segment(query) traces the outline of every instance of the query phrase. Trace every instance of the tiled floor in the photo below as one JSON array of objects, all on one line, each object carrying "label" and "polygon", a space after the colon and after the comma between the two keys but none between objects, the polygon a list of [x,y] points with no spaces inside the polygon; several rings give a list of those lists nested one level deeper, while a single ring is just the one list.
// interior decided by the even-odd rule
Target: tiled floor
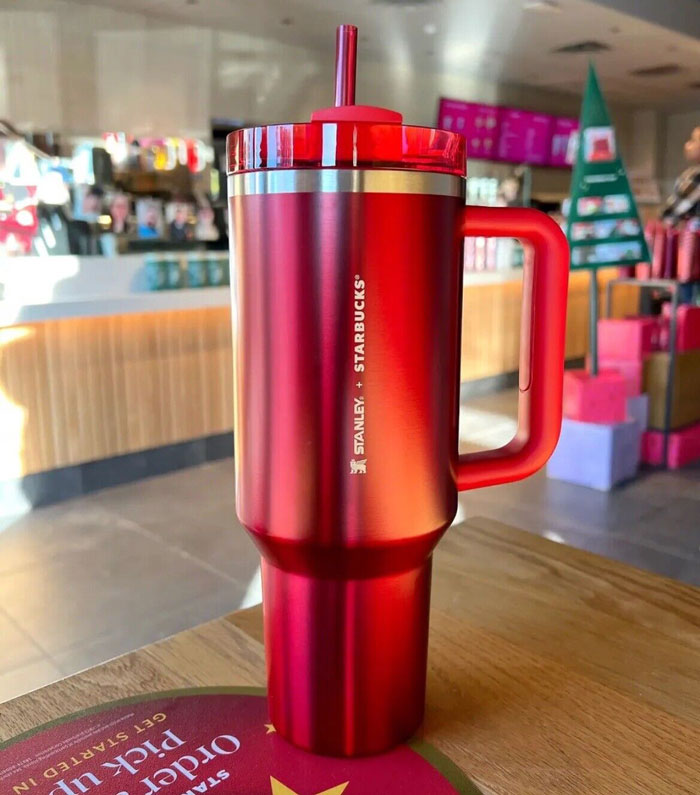
[{"label": "tiled floor", "polygon": [[[0,520],[0,701],[260,599],[258,556],[233,515],[233,462],[226,460],[115,488],[39,510],[14,520]],[[662,472],[647,474],[609,495],[547,479],[542,473],[519,483],[461,494],[457,523],[472,515],[485,515],[568,544],[580,547],[700,586],[700,466],[676,473]],[[509,392],[471,400],[461,413],[463,446],[495,447],[512,437],[514,429],[515,393]]]}]

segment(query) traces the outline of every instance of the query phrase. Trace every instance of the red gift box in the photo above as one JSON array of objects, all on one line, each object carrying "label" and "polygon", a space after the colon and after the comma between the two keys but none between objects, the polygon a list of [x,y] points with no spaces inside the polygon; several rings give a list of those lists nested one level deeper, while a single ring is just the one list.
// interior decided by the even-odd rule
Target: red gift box
[{"label": "red gift box", "polygon": [[694,281],[700,279],[700,231],[697,227],[697,221],[690,221],[685,224],[679,233],[677,259],[677,277],[679,281],[684,282]]},{"label": "red gift box", "polygon": [[615,423],[624,422],[626,418],[627,383],[625,378],[621,375],[611,372],[594,376],[583,370],[567,370],[564,375],[563,413],[566,418],[583,422],[604,423]]},{"label": "red gift box", "polygon": [[[677,469],[700,458],[700,423],[695,423],[686,427],[670,433],[668,441],[668,468]],[[656,430],[649,430],[642,433],[641,460],[645,463],[656,465],[663,465],[663,432]]]},{"label": "red gift box", "polygon": [[666,262],[667,228],[660,222],[652,222],[647,227],[647,239],[650,240],[650,246],[652,259],[651,268],[651,277],[658,279],[663,277]]},{"label": "red gift box", "polygon": [[[685,351],[700,348],[700,307],[688,305],[681,305],[677,307],[676,344],[677,351]],[[663,307],[663,316],[664,324],[667,330],[670,321],[671,309],[671,305],[667,303]]]}]

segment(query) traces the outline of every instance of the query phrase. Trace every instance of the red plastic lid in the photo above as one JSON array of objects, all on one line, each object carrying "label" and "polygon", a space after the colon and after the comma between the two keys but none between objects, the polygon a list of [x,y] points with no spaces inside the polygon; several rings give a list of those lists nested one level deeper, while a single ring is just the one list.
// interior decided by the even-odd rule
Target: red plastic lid
[{"label": "red plastic lid", "polygon": [[377,124],[362,122],[312,122],[295,124],[274,125],[237,130],[228,136],[228,174],[267,169],[316,168],[364,168],[407,169],[447,173],[463,177],[466,171],[465,140],[460,134],[436,129],[395,124]]},{"label": "red plastic lid", "polygon": [[335,106],[313,112],[311,122],[262,126],[234,131],[227,138],[228,174],[268,169],[312,168],[365,168],[406,169],[466,176],[466,147],[464,137],[458,133],[426,127],[402,125],[402,114],[388,109],[354,104],[357,28],[342,24],[337,31]]}]

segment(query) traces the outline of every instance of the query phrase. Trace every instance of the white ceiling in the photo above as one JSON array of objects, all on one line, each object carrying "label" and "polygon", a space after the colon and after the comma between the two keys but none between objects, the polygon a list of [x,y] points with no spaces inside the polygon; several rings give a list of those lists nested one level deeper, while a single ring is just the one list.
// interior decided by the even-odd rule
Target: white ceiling
[{"label": "white ceiling", "polygon": [[[144,14],[155,19],[174,21],[249,34],[268,40],[272,53],[277,43],[301,46],[322,54],[333,49],[335,25],[346,22],[360,26],[360,58],[428,72],[455,74],[501,82],[522,84],[580,94],[589,56],[551,53],[554,48],[588,39],[607,43],[612,49],[595,55],[595,62],[609,99],[636,106],[676,109],[700,109],[700,89],[690,87],[700,80],[700,39],[609,8],[612,3],[628,7],[623,0],[558,0],[559,12],[525,10],[526,0],[195,0],[73,0]],[[648,6],[656,20],[664,20],[663,8],[668,10],[668,22],[678,27],[689,7],[698,0],[655,0]],[[629,74],[632,70],[677,62],[683,69],[676,75],[643,78]],[[687,29],[697,31],[700,18],[693,18]]]}]

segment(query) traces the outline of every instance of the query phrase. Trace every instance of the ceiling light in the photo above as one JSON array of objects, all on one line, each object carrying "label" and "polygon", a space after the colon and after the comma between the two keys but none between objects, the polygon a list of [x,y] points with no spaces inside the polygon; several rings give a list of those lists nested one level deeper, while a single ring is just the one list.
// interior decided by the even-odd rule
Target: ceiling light
[{"label": "ceiling light", "polygon": [[423,26],[423,30],[426,35],[432,35],[436,34],[437,30],[437,26],[433,23],[427,23]]},{"label": "ceiling light", "polygon": [[556,0],[526,0],[523,4],[524,10],[540,12],[557,13],[562,10],[559,4]]},{"label": "ceiling light", "polygon": [[397,7],[403,7],[407,9],[436,4],[443,2],[443,0],[371,0],[372,3],[376,5],[381,5]]},{"label": "ceiling light", "polygon": [[663,64],[631,70],[629,74],[639,77],[662,77],[679,73],[682,69],[681,65],[674,63],[666,63]]},{"label": "ceiling light", "polygon": [[551,50],[552,53],[567,54],[595,53],[605,51],[610,49],[610,46],[604,43],[593,40],[587,40],[559,47]]}]

